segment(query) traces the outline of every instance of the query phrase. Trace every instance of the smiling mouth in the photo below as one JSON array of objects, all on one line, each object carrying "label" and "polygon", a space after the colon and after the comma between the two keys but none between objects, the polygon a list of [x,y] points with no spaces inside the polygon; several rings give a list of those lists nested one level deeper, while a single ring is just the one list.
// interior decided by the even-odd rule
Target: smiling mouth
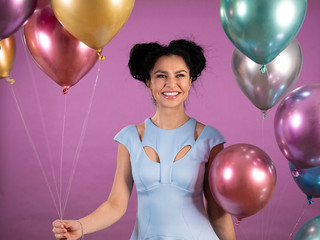
[{"label": "smiling mouth", "polygon": [[180,94],[179,92],[163,92],[162,94],[166,96],[171,97],[176,96]]}]

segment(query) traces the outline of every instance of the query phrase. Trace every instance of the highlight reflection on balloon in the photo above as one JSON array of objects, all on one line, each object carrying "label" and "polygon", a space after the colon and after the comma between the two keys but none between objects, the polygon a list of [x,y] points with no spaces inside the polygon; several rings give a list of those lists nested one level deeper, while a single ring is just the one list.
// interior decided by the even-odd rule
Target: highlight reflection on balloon
[{"label": "highlight reflection on balloon", "polygon": [[270,62],[281,52],[286,48],[295,37],[299,31],[301,27],[305,17],[307,5],[307,0],[261,0],[257,1],[253,0],[220,0],[220,18],[224,31],[233,44],[244,54],[254,61],[259,64],[266,64]]},{"label": "highlight reflection on balloon", "polygon": [[281,151],[287,159],[289,161],[297,168],[305,169],[320,166],[320,88],[320,84],[316,83],[314,84],[304,85],[294,90],[286,97],[282,101],[278,107],[275,115],[274,124],[275,136],[279,147]]},{"label": "highlight reflection on balloon", "polygon": [[249,144],[235,144],[223,149],[216,157],[213,162],[209,172],[209,182],[211,191],[218,204],[226,211],[239,219],[253,215],[264,207],[271,198],[274,192],[277,178],[275,166],[272,161],[266,153],[257,147]]},{"label": "highlight reflection on balloon", "polygon": [[4,39],[0,41],[0,78],[7,78],[12,84],[14,80],[10,79],[9,78],[9,74],[12,68],[14,62],[15,56],[16,47],[15,46],[15,41],[14,36],[11,36],[11,37]]},{"label": "highlight reflection on balloon", "polygon": [[260,71],[261,65],[257,64],[238,50],[235,47],[232,57],[232,68],[234,76],[241,90],[256,107],[265,112],[276,104],[290,91],[298,79],[302,66],[303,58],[301,49],[298,40],[294,39],[290,45],[276,57],[273,61],[266,65],[266,73],[261,73]]},{"label": "highlight reflection on balloon", "polygon": [[8,37],[15,33],[24,22],[29,18],[30,18],[34,11],[36,7],[37,0],[0,0],[0,40]]},{"label": "highlight reflection on balloon", "polygon": [[295,237],[295,240],[319,240],[320,238],[320,216],[317,216],[309,220],[301,226],[297,233]]},{"label": "highlight reflection on balloon", "polygon": [[98,59],[96,52],[74,37],[62,26],[56,18],[49,4],[44,5],[44,6],[37,8],[33,15],[25,25],[24,30],[26,43],[31,54],[36,62],[44,72],[54,80],[58,84],[64,87],[64,94],[72,86],[78,82],[94,65]]},{"label": "highlight reflection on balloon", "polygon": [[100,51],[120,30],[129,18],[134,5],[134,0],[101,0],[97,1],[79,0],[51,0],[52,8],[57,18],[70,33],[90,47]]}]

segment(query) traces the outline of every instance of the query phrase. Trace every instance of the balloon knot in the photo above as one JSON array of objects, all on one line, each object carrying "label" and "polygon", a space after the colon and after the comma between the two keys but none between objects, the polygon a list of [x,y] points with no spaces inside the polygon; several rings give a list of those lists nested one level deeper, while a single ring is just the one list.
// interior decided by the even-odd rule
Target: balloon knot
[{"label": "balloon knot", "polygon": [[262,111],[263,115],[263,119],[266,119],[268,116],[266,111]]},{"label": "balloon knot", "polygon": [[101,54],[102,50],[103,49],[98,49],[100,50],[96,50],[97,53],[99,57],[99,60],[102,61],[106,58],[105,56]]},{"label": "balloon knot", "polygon": [[260,68],[260,72],[264,74],[266,71],[266,65],[264,65]]},{"label": "balloon knot", "polygon": [[15,83],[15,80],[8,77],[6,78],[7,82],[9,82],[11,85]]},{"label": "balloon knot", "polygon": [[235,225],[238,226],[239,226],[242,219],[243,218],[237,218],[236,222],[235,220]]},{"label": "balloon knot", "polygon": [[300,170],[296,168],[291,172],[293,177],[298,177],[300,174]]},{"label": "balloon knot", "polygon": [[64,86],[62,91],[65,96],[67,94],[70,87],[68,86]]},{"label": "balloon knot", "polygon": [[307,196],[309,206],[310,205],[315,201],[313,201],[311,196]]}]

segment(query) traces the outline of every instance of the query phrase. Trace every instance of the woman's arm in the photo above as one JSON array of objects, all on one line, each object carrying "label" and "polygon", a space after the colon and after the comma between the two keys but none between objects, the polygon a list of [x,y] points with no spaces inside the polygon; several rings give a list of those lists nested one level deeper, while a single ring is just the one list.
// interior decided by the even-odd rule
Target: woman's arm
[{"label": "woman's arm", "polygon": [[[133,185],[133,180],[131,170],[130,158],[129,153],[125,146],[120,143],[118,147],[117,162],[117,166],[112,188],[110,193],[108,199],[103,203],[93,212],[87,216],[78,220],[82,223],[83,234],[87,234],[95,232],[103,229],[110,226],[117,221],[123,216],[126,211],[128,203],[131,193]],[[63,239],[63,238],[72,240],[81,237],[82,233],[81,226],[79,222],[75,221],[68,221],[62,222],[58,220],[53,223],[54,228],[53,231],[57,239]]]},{"label": "woman's arm", "polygon": [[209,219],[211,224],[213,228],[220,240],[235,240],[236,238],[233,223],[231,216],[220,207],[215,200],[212,195],[210,189],[208,176],[210,167],[214,159],[219,152],[224,148],[223,144],[219,144],[212,149],[210,153],[209,161],[206,165],[204,184],[204,193],[206,201],[206,208]]}]

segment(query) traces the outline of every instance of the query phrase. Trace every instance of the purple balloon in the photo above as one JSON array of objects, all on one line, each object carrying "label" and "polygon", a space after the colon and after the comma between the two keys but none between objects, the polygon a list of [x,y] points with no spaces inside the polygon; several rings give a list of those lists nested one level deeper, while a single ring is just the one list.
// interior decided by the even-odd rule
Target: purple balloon
[{"label": "purple balloon", "polygon": [[280,149],[286,158],[297,168],[305,169],[320,166],[320,84],[315,84],[305,85],[294,90],[283,100],[276,111],[274,123],[275,136]]},{"label": "purple balloon", "polygon": [[36,7],[37,1],[38,0],[0,0],[0,40],[6,38],[10,36],[17,31],[22,24],[32,15]]}]

